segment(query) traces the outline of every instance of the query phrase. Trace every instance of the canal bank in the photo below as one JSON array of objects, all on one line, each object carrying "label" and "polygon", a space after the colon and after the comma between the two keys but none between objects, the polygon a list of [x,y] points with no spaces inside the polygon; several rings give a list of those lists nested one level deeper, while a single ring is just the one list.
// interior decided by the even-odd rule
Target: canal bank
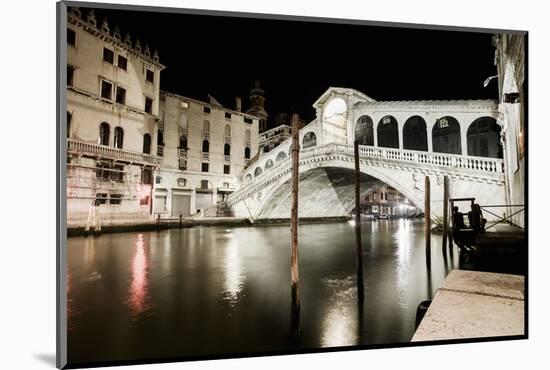
[{"label": "canal bank", "polygon": [[[247,218],[225,217],[195,217],[191,218],[183,218],[161,219],[154,222],[144,223],[123,224],[102,226],[100,234],[138,232],[158,231],[176,228],[207,227],[212,226],[240,227],[280,225],[290,225],[290,219],[286,218],[260,219],[252,222]],[[299,219],[299,224],[316,224],[345,222],[349,221],[351,217],[318,217],[314,218],[303,218]],[[85,227],[67,227],[67,237],[86,236]],[[90,231],[89,235],[95,234]]]}]

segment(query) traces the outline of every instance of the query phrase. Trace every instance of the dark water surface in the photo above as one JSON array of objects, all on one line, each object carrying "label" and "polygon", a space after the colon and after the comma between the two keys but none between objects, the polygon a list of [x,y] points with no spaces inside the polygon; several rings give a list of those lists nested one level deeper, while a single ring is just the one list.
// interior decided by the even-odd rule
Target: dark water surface
[{"label": "dark water surface", "polygon": [[204,227],[153,232],[107,234],[97,238],[68,238],[68,363],[178,357],[215,354],[231,354],[312,348],[408,342],[414,333],[416,307],[421,301],[429,299],[451,269],[458,267],[458,256],[443,258],[440,235],[432,235],[432,274],[427,273],[422,222],[407,220],[362,222],[365,298],[362,311],[357,304],[356,247],[353,223],[302,225],[299,229],[299,256],[301,311],[301,336],[296,341],[289,338],[291,315],[290,278],[290,226],[280,226],[228,228],[222,227]]}]

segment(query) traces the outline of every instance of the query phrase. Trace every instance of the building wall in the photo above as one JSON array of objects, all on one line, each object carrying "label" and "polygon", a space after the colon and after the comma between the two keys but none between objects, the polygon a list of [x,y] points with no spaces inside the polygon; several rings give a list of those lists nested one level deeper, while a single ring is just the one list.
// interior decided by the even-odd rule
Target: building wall
[{"label": "building wall", "polygon": [[[127,45],[111,31],[94,23],[92,18],[83,19],[78,12],[72,11],[68,16],[68,29],[75,31],[75,46],[68,45],[67,64],[74,68],[73,84],[67,87],[68,136],[67,181],[67,221],[69,227],[85,227],[91,205],[97,204],[103,226],[151,221],[152,185],[143,182],[142,174],[144,170],[152,172],[156,164],[155,151],[160,72],[164,67],[158,61],[158,57],[150,57],[136,50],[131,42]],[[101,79],[126,89],[125,103],[121,104],[115,103],[116,91],[113,87],[111,101],[101,97]],[[100,145],[99,137],[100,125],[104,122],[109,125],[109,140],[107,145]],[[115,127],[123,128],[122,148],[114,148]],[[143,154],[143,140],[146,133],[151,135],[150,155]],[[114,51],[114,65],[103,60],[103,48]],[[126,71],[117,66],[118,54],[127,58]],[[144,112],[146,95],[153,101],[151,114]],[[145,72],[149,68],[154,74],[153,83],[146,81]],[[104,162],[116,171],[98,169],[98,164]]]},{"label": "building wall", "polygon": [[[166,92],[161,92],[160,114],[165,144],[161,161],[161,166],[155,175],[155,202],[165,202],[164,206],[155,203],[154,212],[164,218],[177,216],[173,208],[174,196],[179,194],[189,196],[189,212],[182,212],[192,215],[199,209],[205,210],[207,199],[210,207],[224,199],[224,195],[238,188],[245,167],[248,162],[245,158],[245,146],[251,149],[251,159],[258,151],[258,118],[236,111]],[[180,151],[180,135],[187,135],[187,151]],[[209,153],[203,153],[202,147],[204,138],[209,140]],[[230,143],[231,149],[229,158],[224,155],[224,146],[226,142]],[[201,180],[208,180],[208,189],[201,189]],[[180,169],[180,160],[186,160],[186,169]],[[208,172],[202,172],[202,163],[208,163]],[[230,174],[224,174],[224,165],[230,165]],[[206,120],[209,124],[209,131],[205,133],[204,126]],[[230,126],[230,135],[226,137],[226,126]],[[205,107],[210,109],[209,114],[204,111]],[[245,122],[245,118],[250,119],[252,123]],[[248,129],[250,139],[245,136]],[[231,114],[230,118],[226,118],[226,113]]]}]

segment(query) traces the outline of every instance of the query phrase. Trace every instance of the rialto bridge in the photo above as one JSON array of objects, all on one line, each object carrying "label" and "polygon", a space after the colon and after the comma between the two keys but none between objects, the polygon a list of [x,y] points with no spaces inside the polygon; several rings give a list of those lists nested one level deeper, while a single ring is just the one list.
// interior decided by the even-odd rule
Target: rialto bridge
[{"label": "rialto bridge", "polygon": [[[343,88],[330,88],[314,103],[316,118],[300,130],[300,151],[299,218],[348,216],[354,207],[354,162],[353,143],[357,139],[360,144],[361,193],[366,194],[379,184],[385,183],[396,189],[420,209],[424,209],[424,177],[429,176],[431,180],[431,216],[435,221],[442,216],[443,176],[449,176],[450,197],[475,197],[480,205],[506,204],[505,177],[503,157],[503,124],[499,119],[498,102],[491,100],[414,101],[376,101],[356,90]],[[291,140],[289,139],[268,153],[264,153],[246,169],[239,189],[229,196],[226,203],[232,208],[235,216],[253,219],[290,218],[291,176]]]}]

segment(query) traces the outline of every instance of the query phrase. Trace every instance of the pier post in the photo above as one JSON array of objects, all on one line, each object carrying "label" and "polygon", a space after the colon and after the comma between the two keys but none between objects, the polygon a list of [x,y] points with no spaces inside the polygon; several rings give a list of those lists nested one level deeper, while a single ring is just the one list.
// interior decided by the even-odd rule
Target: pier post
[{"label": "pier post", "polygon": [[355,227],[356,232],[357,254],[357,279],[358,299],[361,303],[364,299],[363,268],[362,257],[361,225],[360,190],[360,173],[359,150],[359,145],[357,139],[354,143],[355,176],[355,214],[356,218]]},{"label": "pier post", "polygon": [[431,220],[430,215],[431,211],[430,202],[430,180],[429,176],[425,176],[425,205],[424,209],[425,217],[425,238],[426,258],[426,262],[429,269],[431,266]]},{"label": "pier post", "polygon": [[449,197],[448,180],[448,176],[445,175],[443,179],[443,227],[442,248],[444,253],[446,253],[447,244],[448,226],[448,220],[449,216],[448,213]]},{"label": "pier post", "polygon": [[298,207],[299,163],[299,116],[293,113],[292,120],[292,190],[291,195],[292,199],[291,206],[291,295],[292,299],[291,308],[291,335],[296,338],[299,334],[300,308],[299,283],[298,254]]},{"label": "pier post", "polygon": [[179,228],[182,228],[182,215],[180,212],[179,219]]}]

